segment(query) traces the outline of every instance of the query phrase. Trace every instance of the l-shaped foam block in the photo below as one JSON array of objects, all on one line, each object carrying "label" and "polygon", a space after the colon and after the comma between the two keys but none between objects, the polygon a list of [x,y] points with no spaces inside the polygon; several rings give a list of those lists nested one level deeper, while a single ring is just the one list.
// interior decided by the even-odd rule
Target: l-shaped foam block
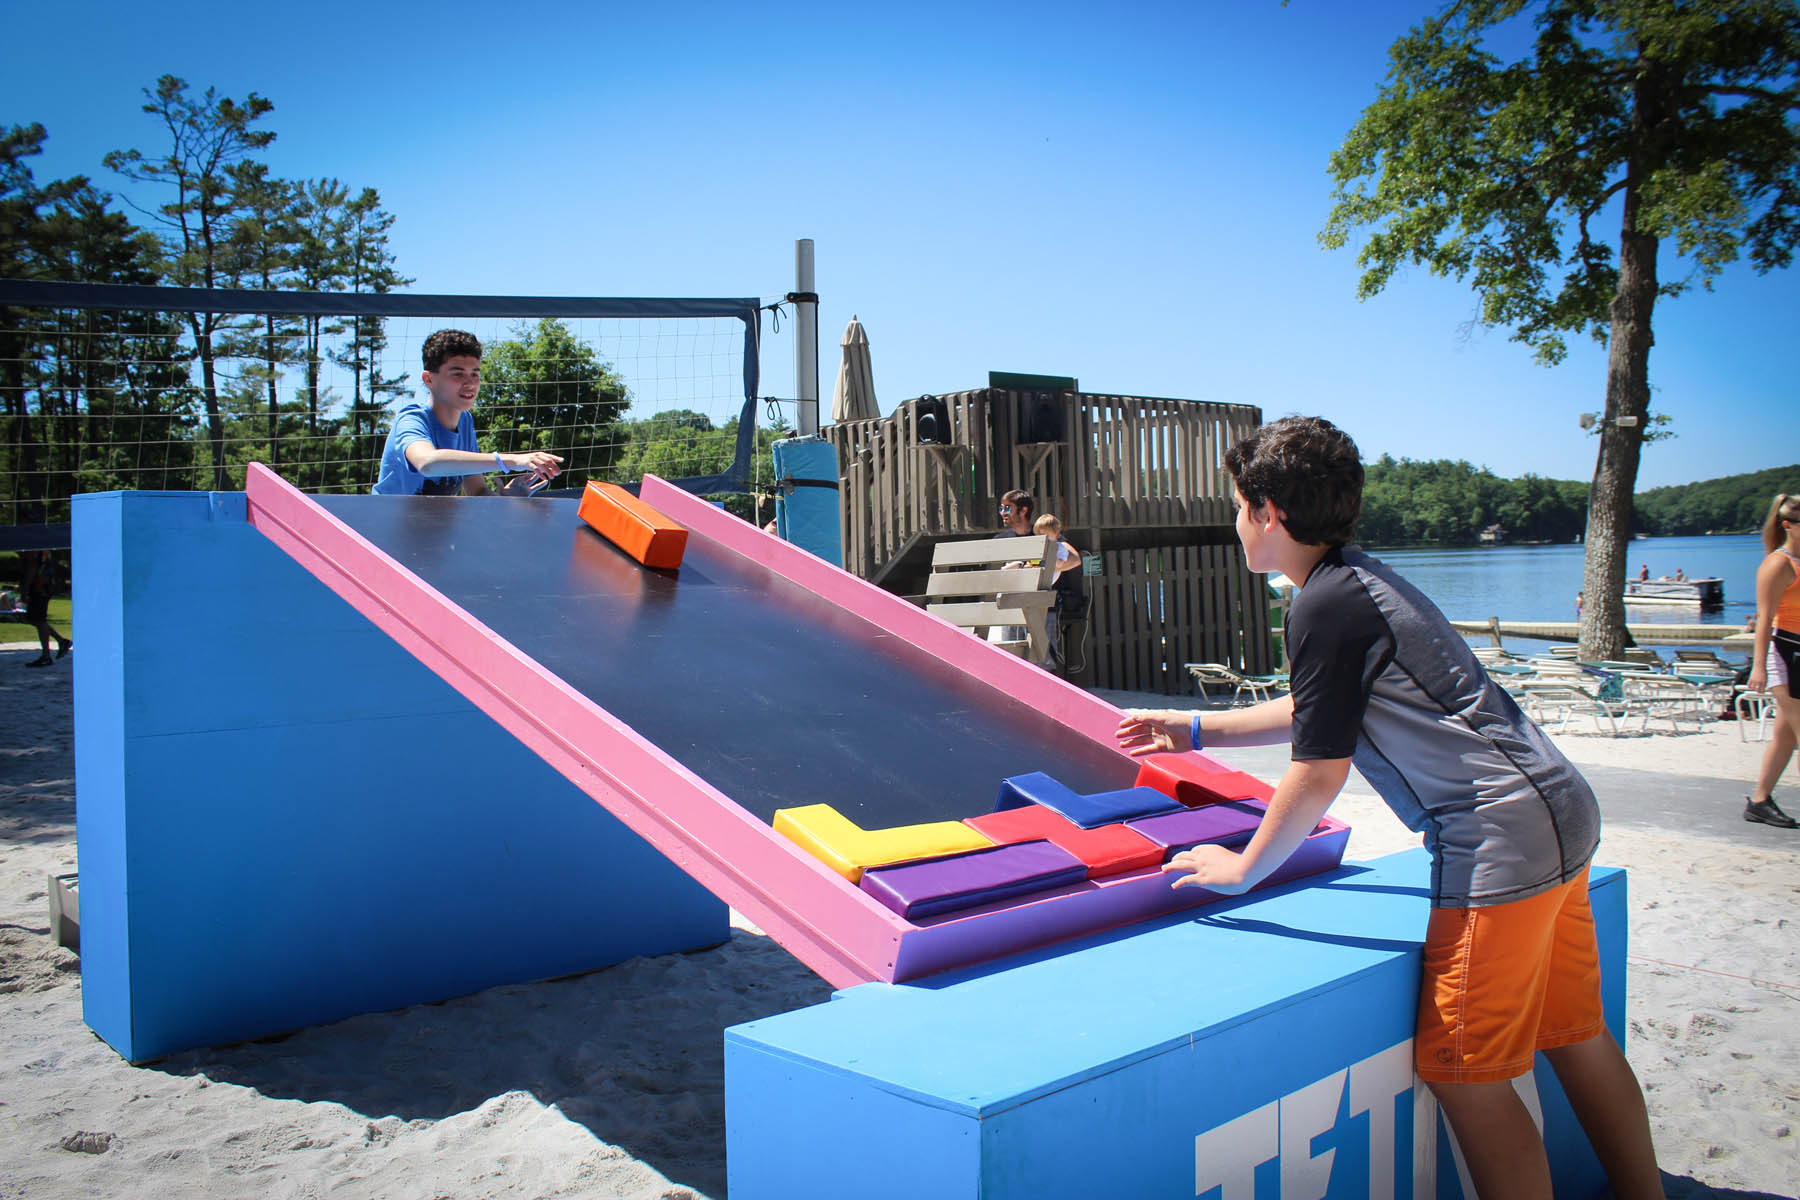
[{"label": "l-shaped foam block", "polygon": [[1273,794],[1271,786],[1248,774],[1222,767],[1196,755],[1187,753],[1167,753],[1149,756],[1141,760],[1136,785],[1155,789],[1191,807],[1235,800],[1256,799],[1267,801]]},{"label": "l-shaped foam block", "polygon": [[921,862],[869,869],[862,875],[861,888],[893,911],[911,919],[932,916],[1086,880],[1086,864],[1048,841],[1031,841]]},{"label": "l-shaped foam block", "polygon": [[1128,828],[1162,848],[1166,857],[1202,843],[1216,844],[1236,848],[1248,842],[1265,814],[1266,806],[1257,801],[1233,801],[1206,805],[1130,822]]},{"label": "l-shaped foam block", "polygon": [[772,826],[853,883],[857,883],[866,868],[989,848],[993,842],[961,821],[935,822],[877,830],[864,830],[826,803],[775,811]]},{"label": "l-shaped foam block", "polygon": [[1039,803],[964,819],[965,823],[1001,846],[1046,839],[1084,862],[1090,879],[1160,865],[1165,849],[1121,824],[1109,824],[1086,830]]},{"label": "l-shaped foam block", "polygon": [[680,567],[688,534],[686,529],[617,485],[595,481],[587,483],[577,510],[579,518],[640,563],[651,568],[672,569]]},{"label": "l-shaped foam block", "polygon": [[1085,829],[1176,810],[1182,806],[1167,795],[1153,789],[1139,787],[1086,795],[1078,794],[1045,773],[1036,772],[1003,780],[995,806],[996,813],[1030,804],[1041,804]]}]

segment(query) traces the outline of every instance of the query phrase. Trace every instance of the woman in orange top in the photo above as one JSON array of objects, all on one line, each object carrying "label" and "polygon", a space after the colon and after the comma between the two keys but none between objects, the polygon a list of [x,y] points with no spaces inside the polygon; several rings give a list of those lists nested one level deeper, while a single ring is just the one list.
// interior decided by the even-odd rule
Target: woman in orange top
[{"label": "woman in orange top", "polygon": [[1747,686],[1750,691],[1767,691],[1774,696],[1781,716],[1765,752],[1754,795],[1748,798],[1744,819],[1790,829],[1800,826],[1774,803],[1772,791],[1800,741],[1800,700],[1794,692],[1800,681],[1800,495],[1777,495],[1763,530],[1763,543],[1768,553],[1759,568],[1756,581],[1757,608],[1755,640]]}]

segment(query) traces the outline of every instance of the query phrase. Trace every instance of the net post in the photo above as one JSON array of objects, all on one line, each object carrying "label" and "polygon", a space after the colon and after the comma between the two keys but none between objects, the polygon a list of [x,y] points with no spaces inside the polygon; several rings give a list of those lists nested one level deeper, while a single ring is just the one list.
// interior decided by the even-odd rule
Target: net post
[{"label": "net post", "polygon": [[806,237],[795,242],[795,305],[797,433],[802,436],[816,436],[819,428],[819,378],[817,322],[818,314],[814,267],[814,241]]}]

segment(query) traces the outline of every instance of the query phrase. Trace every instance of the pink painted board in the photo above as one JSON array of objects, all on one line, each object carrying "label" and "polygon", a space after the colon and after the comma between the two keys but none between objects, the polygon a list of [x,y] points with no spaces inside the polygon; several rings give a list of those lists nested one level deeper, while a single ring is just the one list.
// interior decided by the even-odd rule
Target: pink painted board
[{"label": "pink painted board", "polygon": [[[248,483],[251,523],[420,660],[708,889],[752,919],[836,987],[873,980],[898,981],[1138,920],[1168,909],[1170,891],[1160,877],[1133,882],[1131,877],[1062,890],[1031,902],[933,924],[913,924],[891,913],[509,643],[267,469],[253,464]],[[1112,751],[1117,709],[694,497],[648,476],[643,499],[692,531],[767,568],[1010,696],[1023,697],[1079,735]],[[1276,878],[1336,865],[1328,839],[1317,833]],[[1339,858],[1347,828],[1334,844]],[[1176,907],[1191,901],[1185,888]]]},{"label": "pink painted board", "polygon": [[755,922],[835,987],[889,977],[906,923],[845,881],[498,636],[259,463],[251,465],[247,481],[250,523],[426,665],[704,886]]}]

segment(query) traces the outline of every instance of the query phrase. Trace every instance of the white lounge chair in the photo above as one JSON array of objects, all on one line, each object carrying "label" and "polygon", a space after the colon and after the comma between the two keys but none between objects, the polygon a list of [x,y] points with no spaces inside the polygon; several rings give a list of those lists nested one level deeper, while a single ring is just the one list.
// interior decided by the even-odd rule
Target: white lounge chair
[{"label": "white lounge chair", "polygon": [[1245,674],[1223,664],[1213,663],[1188,663],[1183,666],[1194,679],[1201,698],[1210,701],[1211,697],[1207,691],[1208,686],[1232,689],[1232,704],[1238,704],[1247,691],[1253,703],[1271,698],[1275,690],[1287,688],[1289,677],[1285,674],[1259,675]]}]

